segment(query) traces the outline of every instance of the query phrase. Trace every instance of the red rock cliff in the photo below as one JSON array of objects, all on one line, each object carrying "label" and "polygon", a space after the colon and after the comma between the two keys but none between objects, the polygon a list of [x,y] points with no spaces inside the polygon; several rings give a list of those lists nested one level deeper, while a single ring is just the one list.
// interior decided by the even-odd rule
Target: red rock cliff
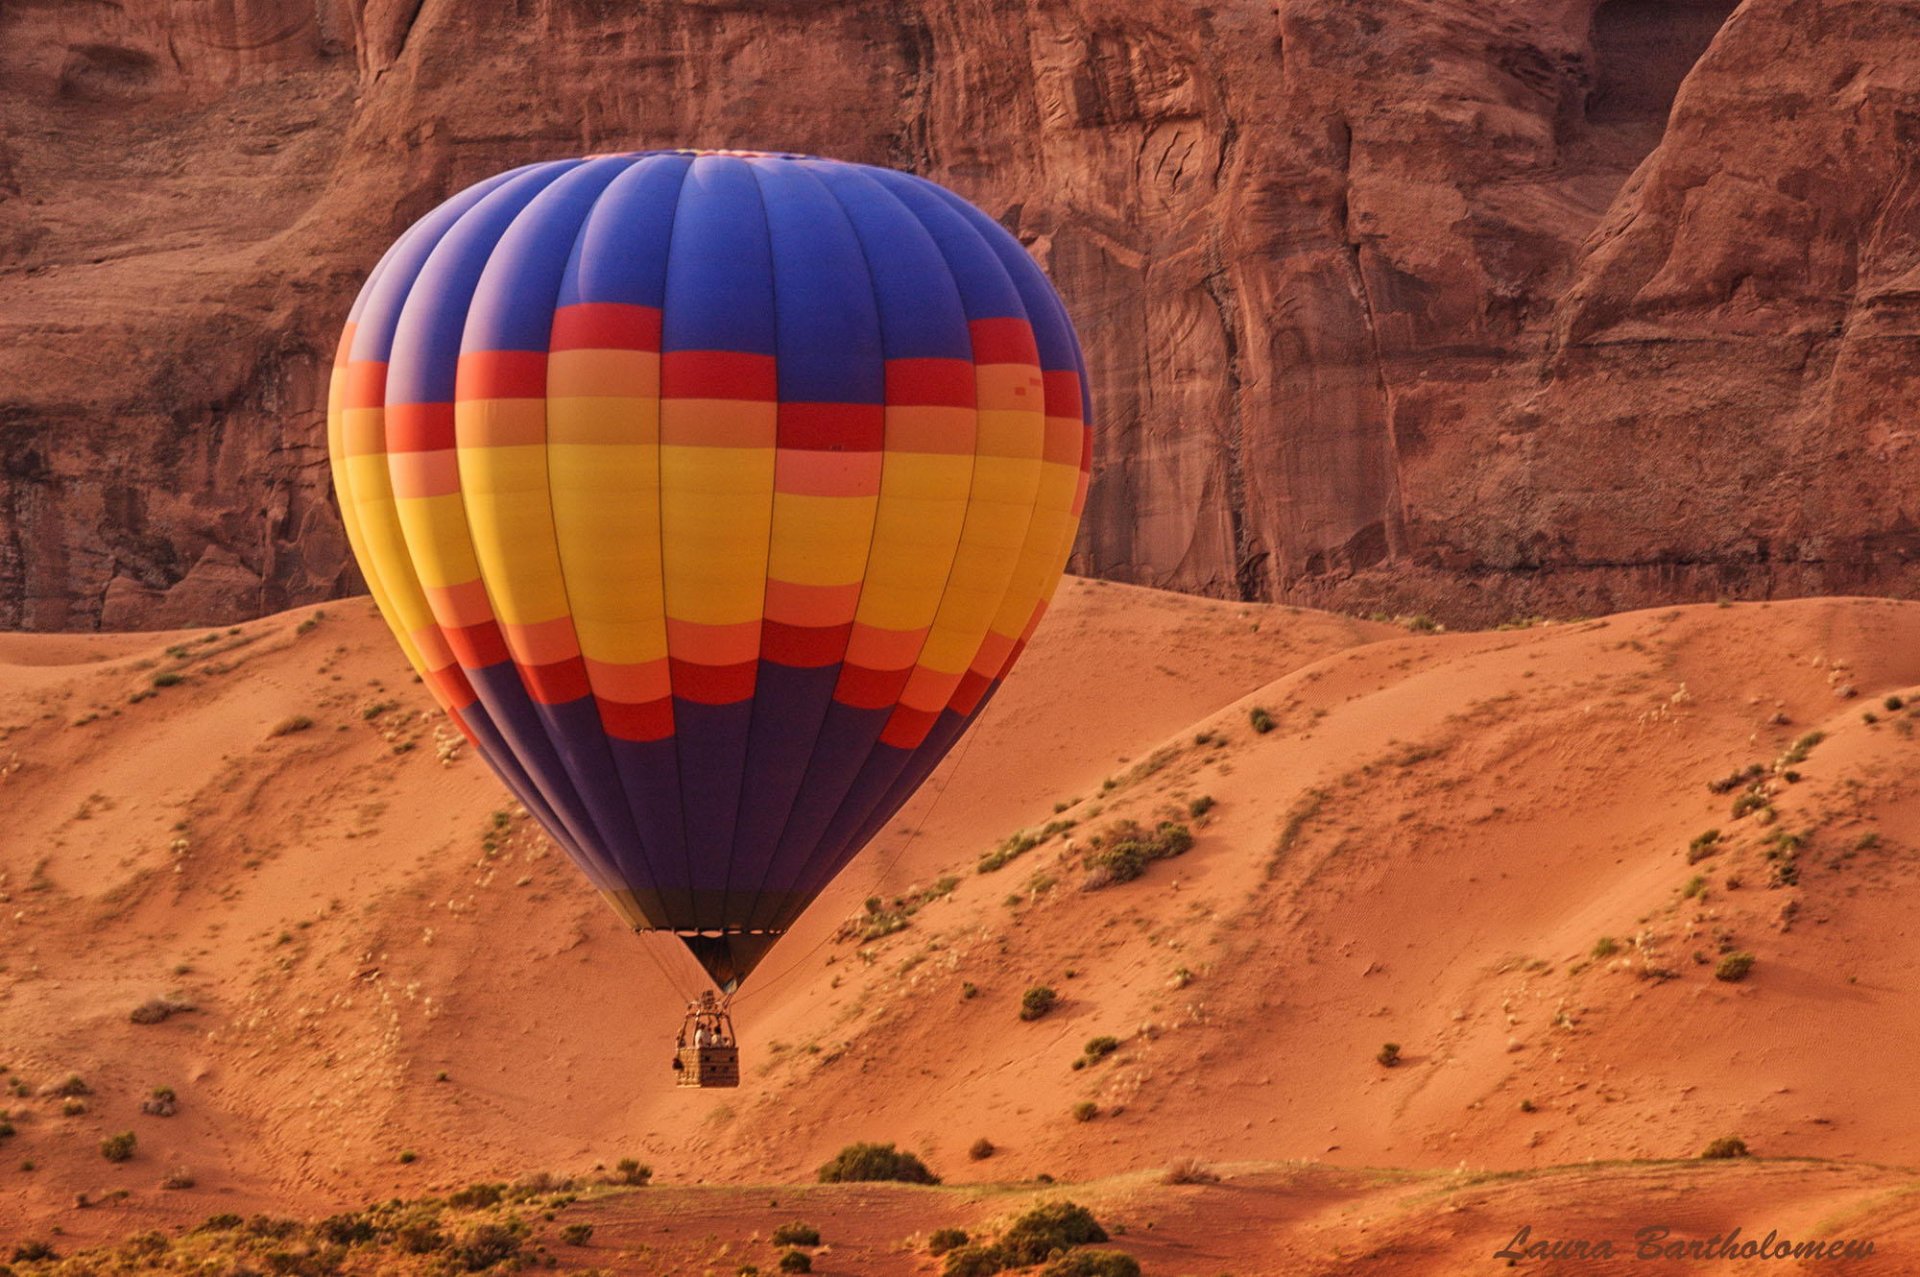
[{"label": "red rock cliff", "polygon": [[324,365],[357,281],[396,232],[451,190],[518,161],[584,151],[679,145],[805,150],[911,168],[954,187],[1018,230],[1066,293],[1089,350],[1103,435],[1077,569],[1177,589],[1483,620],[1721,595],[1920,590],[1909,511],[1920,269],[1920,2],[1904,0],[1358,0],[781,0],[631,4],[600,0],[11,0],[0,22],[0,626],[85,628],[227,620],[355,588],[323,463]]}]

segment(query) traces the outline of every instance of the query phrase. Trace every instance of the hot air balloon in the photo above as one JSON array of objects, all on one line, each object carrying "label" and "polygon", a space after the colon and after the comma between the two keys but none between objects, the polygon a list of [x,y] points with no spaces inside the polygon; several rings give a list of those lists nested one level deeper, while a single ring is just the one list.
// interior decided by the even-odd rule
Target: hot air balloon
[{"label": "hot air balloon", "polygon": [[1085,364],[1062,303],[1032,259],[999,224],[944,188],[902,172],[797,155],[676,150],[539,162],[476,183],[406,230],[367,277],[340,339],[328,407],[332,475],[346,532],[375,601],[413,667],[486,762],[631,927],[677,934],[720,988],[730,993],[809,903],[911,795],[979,713],[1032,636],[1063,571],[1085,499],[1091,447]]}]

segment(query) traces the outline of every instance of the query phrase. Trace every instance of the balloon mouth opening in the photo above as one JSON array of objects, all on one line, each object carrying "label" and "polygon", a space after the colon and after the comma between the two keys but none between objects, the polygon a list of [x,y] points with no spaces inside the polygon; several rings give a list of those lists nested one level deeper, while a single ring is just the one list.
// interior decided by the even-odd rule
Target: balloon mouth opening
[{"label": "balloon mouth opening", "polygon": [[737,928],[709,929],[695,929],[661,928],[641,926],[634,928],[636,932],[645,933],[668,934],[683,938],[696,937],[719,938],[733,936],[754,936],[777,937],[784,934],[784,930]]}]

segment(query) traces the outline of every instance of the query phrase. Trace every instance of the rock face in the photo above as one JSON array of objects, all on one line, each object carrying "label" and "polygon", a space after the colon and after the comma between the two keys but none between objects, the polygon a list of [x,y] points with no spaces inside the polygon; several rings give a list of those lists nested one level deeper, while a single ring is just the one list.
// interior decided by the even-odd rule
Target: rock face
[{"label": "rock face", "polygon": [[509,165],[555,154],[679,145],[803,150],[908,168],[952,186],[1019,231],[1068,297],[1093,364],[1102,443],[1075,570],[1195,592],[1484,620],[1724,595],[1920,590],[1920,540],[1902,498],[1920,477],[1911,420],[1920,389],[1920,1],[1886,0],[1181,0],[687,0],[636,6],[607,0],[12,0],[0,26],[0,627],[87,628],[225,621],[358,588],[327,488],[323,367],[359,279],[398,231],[450,191]]}]

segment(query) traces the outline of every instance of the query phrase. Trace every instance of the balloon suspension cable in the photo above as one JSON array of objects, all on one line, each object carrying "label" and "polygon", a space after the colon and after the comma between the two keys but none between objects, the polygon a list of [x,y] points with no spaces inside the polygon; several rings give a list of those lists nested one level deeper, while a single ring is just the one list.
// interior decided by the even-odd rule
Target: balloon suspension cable
[{"label": "balloon suspension cable", "polygon": [[[876,885],[885,878],[912,847],[944,798],[954,778],[959,774],[967,754],[978,737],[980,724],[976,721],[966,735],[935,795],[925,811],[917,819],[905,842],[873,876],[872,880]],[[756,995],[792,974],[833,939],[834,932],[830,931],[775,976],[756,982],[753,988],[728,997],[730,1002],[735,997],[742,1001]]]},{"label": "balloon suspension cable", "polygon": [[661,958],[649,937],[653,933],[643,932],[641,936],[642,947],[673,991],[683,1002],[693,1002],[694,994]]}]

